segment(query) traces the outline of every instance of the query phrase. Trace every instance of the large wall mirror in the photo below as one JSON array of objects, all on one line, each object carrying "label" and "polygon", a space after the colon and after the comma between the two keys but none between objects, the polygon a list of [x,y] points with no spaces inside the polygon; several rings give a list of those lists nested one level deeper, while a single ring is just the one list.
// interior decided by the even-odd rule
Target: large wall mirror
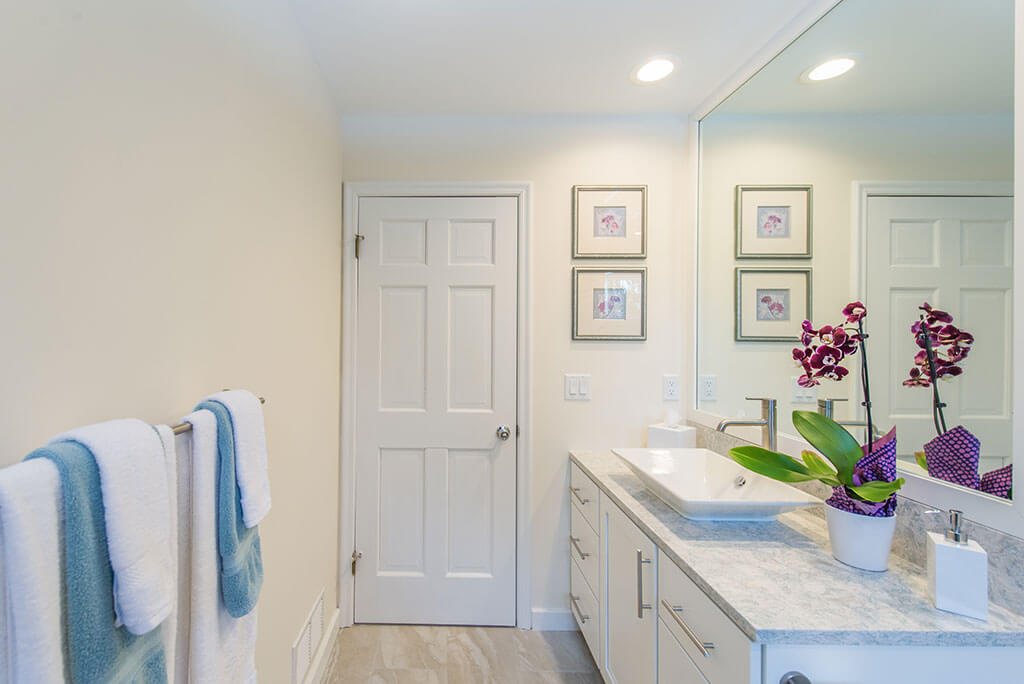
[{"label": "large wall mirror", "polygon": [[[700,122],[700,219],[696,407],[711,417],[760,417],[760,407],[744,397],[771,397],[779,400],[779,432],[795,435],[790,418],[793,409],[831,411],[836,420],[864,423],[860,377],[863,353],[845,357],[836,371],[831,353],[820,354],[808,368],[793,352],[805,348],[803,320],[811,320],[812,343],[842,348],[843,338],[822,328],[846,323],[843,307],[856,300],[865,303],[873,422],[879,434],[895,427],[901,468],[921,479],[934,478],[975,495],[1006,503],[1012,495],[1013,96],[1014,0],[843,0]],[[936,384],[944,409],[936,416],[924,338],[915,332],[923,314],[934,333],[928,344],[941,379]]]}]

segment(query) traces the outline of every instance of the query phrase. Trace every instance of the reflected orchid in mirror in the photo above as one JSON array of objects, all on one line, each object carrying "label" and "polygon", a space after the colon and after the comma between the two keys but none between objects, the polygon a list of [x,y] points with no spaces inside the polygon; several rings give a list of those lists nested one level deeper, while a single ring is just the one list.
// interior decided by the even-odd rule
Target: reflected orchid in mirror
[{"label": "reflected orchid in mirror", "polygon": [[920,350],[915,354],[914,365],[909,372],[909,376],[902,384],[908,387],[933,387],[933,418],[938,436],[947,433],[943,412],[945,405],[940,399],[937,384],[938,380],[953,378],[962,374],[964,370],[960,365],[966,358],[974,342],[974,336],[970,333],[959,329],[953,323],[953,317],[947,312],[934,308],[925,301],[919,308],[922,313],[919,320],[913,323],[910,329]]}]

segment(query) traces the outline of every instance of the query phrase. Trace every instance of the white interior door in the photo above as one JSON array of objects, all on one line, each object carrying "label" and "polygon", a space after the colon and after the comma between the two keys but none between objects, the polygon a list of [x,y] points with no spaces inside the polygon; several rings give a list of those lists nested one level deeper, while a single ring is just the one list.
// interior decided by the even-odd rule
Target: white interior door
[{"label": "white interior door", "polygon": [[[359,199],[358,231],[361,236],[358,283],[358,344],[356,452],[356,548],[362,553],[355,579],[355,621],[360,622],[497,625],[515,625],[516,486],[517,260],[518,202],[511,197],[380,197]],[[509,426],[507,440],[498,436],[499,426]]]},{"label": "white interior door", "polygon": [[931,413],[931,389],[903,387],[918,348],[909,329],[919,316],[918,307],[925,301],[952,314],[956,326],[975,334],[975,345],[963,365],[965,374],[939,384],[948,429],[961,424],[981,439],[982,456],[997,460],[1011,455],[1011,389],[1008,381],[1012,376],[1012,197],[872,197],[868,200],[866,292],[869,317],[866,321],[871,337],[869,344],[874,423],[883,431],[897,424],[900,454],[911,454],[936,435]]}]

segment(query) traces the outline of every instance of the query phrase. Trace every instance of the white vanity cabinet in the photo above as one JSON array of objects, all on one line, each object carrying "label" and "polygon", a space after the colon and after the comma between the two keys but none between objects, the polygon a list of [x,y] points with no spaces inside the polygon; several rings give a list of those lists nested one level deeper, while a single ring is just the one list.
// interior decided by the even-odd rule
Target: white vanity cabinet
[{"label": "white vanity cabinet", "polygon": [[569,539],[570,569],[570,587],[569,600],[572,613],[596,662],[601,663],[601,604],[598,598],[600,587],[599,503],[599,489],[574,463],[571,467],[570,488],[570,535]]},{"label": "white vanity cabinet", "polygon": [[[995,683],[1024,682],[1024,630],[991,631],[991,643],[978,642],[977,623],[927,611],[916,629],[927,643],[899,643],[900,627],[913,618],[902,612],[895,627],[870,622],[854,631],[843,632],[842,621],[850,617],[837,613],[834,635],[810,632],[807,642],[777,639],[753,640],[720,606],[697,582],[738,590],[735,582],[720,582],[724,578],[683,573],[670,552],[685,560],[705,552],[701,540],[675,538],[668,530],[661,537],[640,525],[654,510],[625,492],[616,500],[611,494],[629,474],[620,469],[600,487],[573,461],[569,550],[571,558],[570,593],[573,614],[607,684],[782,684],[807,680],[814,684],[875,684],[883,681],[904,684],[947,684],[978,681]],[[748,547],[766,542],[753,540],[735,551],[749,564],[760,562]],[[721,543],[711,540],[708,544],[723,574],[731,571],[720,559]],[[798,618],[781,628],[799,636],[808,629]],[[777,593],[764,599],[769,609],[791,598]],[[956,631],[935,628],[935,622],[951,620]],[[819,572],[812,556],[811,565],[794,557],[809,573]],[[771,586],[753,587],[758,601]],[[935,642],[935,635],[946,635],[949,643]],[[808,679],[788,678],[793,671]],[[814,576],[816,583],[828,584],[821,576]],[[914,596],[904,599],[913,609]],[[672,522],[675,512],[662,518]],[[989,623],[1001,619],[994,612]],[[635,511],[633,519],[623,511]]]}]

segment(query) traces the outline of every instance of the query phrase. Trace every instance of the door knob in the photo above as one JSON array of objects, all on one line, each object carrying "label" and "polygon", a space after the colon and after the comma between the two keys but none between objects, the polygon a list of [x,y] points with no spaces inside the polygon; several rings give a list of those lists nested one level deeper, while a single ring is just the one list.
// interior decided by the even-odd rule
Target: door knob
[{"label": "door knob", "polygon": [[507,441],[511,435],[511,431],[508,425],[499,425],[496,431],[496,434],[499,439],[503,441]]},{"label": "door knob", "polygon": [[806,676],[801,673],[796,671],[786,673],[780,680],[780,684],[811,684],[810,680]]}]

